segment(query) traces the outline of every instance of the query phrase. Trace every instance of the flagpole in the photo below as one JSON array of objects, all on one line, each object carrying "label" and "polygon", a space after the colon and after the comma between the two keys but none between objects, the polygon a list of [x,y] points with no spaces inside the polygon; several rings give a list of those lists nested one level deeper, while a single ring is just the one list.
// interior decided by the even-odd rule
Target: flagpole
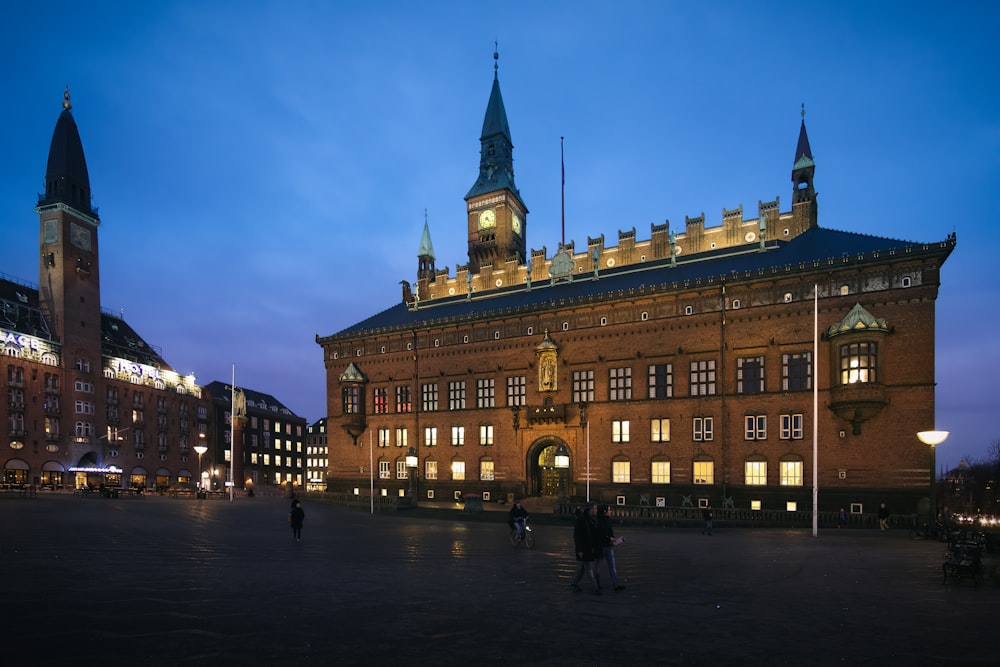
[{"label": "flagpole", "polygon": [[812,533],[815,538],[818,534],[818,384],[817,380],[818,354],[818,284],[814,284],[814,333],[812,381],[813,385],[813,417],[812,421],[813,429],[813,521]]},{"label": "flagpole", "polygon": [[564,137],[560,136],[560,143],[561,169],[561,246],[565,246],[565,175],[564,156],[563,145]]},{"label": "flagpole", "polygon": [[373,437],[372,430],[369,430],[369,437],[370,466],[370,514],[374,515],[374,480],[373,457]]},{"label": "flagpole", "polygon": [[232,502],[234,498],[233,488],[234,490],[235,444],[237,420],[236,407],[235,363],[232,363],[232,370],[231,401],[231,430],[229,480],[229,489],[230,501]]}]

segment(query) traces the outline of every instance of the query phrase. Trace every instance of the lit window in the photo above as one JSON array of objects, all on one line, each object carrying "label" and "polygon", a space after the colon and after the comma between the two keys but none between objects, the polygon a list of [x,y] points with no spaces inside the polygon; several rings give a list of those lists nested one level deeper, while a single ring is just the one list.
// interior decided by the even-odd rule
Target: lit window
[{"label": "lit window", "polygon": [[396,478],[404,480],[408,478],[409,473],[406,465],[405,458],[396,462]]},{"label": "lit window", "polygon": [[669,442],[670,438],[670,422],[669,418],[651,418],[651,442]]},{"label": "lit window", "polygon": [[507,398],[507,404],[509,407],[522,406],[526,405],[526,376],[511,376],[506,378]]},{"label": "lit window", "polygon": [[801,461],[780,461],[780,486],[803,486],[803,465]]},{"label": "lit window", "polygon": [[390,446],[390,430],[387,428],[378,428],[378,447],[386,447]]},{"label": "lit window", "polygon": [[760,460],[749,460],[745,462],[745,484],[749,486],[761,486],[766,485],[767,469],[767,465],[766,461]]},{"label": "lit window", "polygon": [[612,441],[616,443],[626,443],[630,441],[629,424],[629,420],[612,420]]},{"label": "lit window", "polygon": [[494,462],[491,460],[484,460],[480,462],[480,479],[484,481],[491,481],[495,479],[494,466]]},{"label": "lit window", "polygon": [[651,480],[653,484],[670,484],[670,461],[653,461],[651,469]]},{"label": "lit window", "polygon": [[612,479],[613,483],[630,483],[630,461],[626,460],[617,460],[612,462]]},{"label": "lit window", "polygon": [[432,480],[437,480],[437,462],[432,460],[426,460],[425,463],[425,479]]},{"label": "lit window", "polygon": [[873,383],[877,381],[877,343],[862,343],[843,344],[840,349],[840,359],[841,381],[842,385],[861,383]]},{"label": "lit window", "polygon": [[379,479],[391,479],[391,471],[390,462],[386,460],[381,460],[378,462],[379,474]]},{"label": "lit window", "polygon": [[437,427],[425,427],[424,440],[424,446],[428,447],[432,447],[437,445]]},{"label": "lit window", "polygon": [[452,479],[455,480],[465,480],[465,461],[453,461],[451,465]]},{"label": "lit window", "polygon": [[493,425],[480,425],[480,446],[488,446],[493,445]]},{"label": "lit window", "polygon": [[692,471],[694,484],[703,485],[714,485],[714,462],[710,461],[694,461]]},{"label": "lit window", "polygon": [[464,426],[451,426],[451,446],[464,446],[465,432]]}]

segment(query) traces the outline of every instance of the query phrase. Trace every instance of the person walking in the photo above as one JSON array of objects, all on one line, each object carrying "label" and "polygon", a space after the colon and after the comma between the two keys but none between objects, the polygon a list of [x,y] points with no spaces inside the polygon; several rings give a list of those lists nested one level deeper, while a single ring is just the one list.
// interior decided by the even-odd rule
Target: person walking
[{"label": "person walking", "polygon": [[577,592],[581,591],[579,584],[584,575],[589,577],[593,585],[593,592],[596,596],[601,594],[597,560],[602,552],[599,533],[596,522],[597,512],[597,503],[588,501],[583,512],[574,524],[574,543],[576,559],[580,562],[580,567],[571,582],[572,589]]},{"label": "person walking", "polygon": [[289,519],[295,541],[300,541],[302,528],[305,514],[300,501],[296,500],[293,504],[289,517]]},{"label": "person walking", "polygon": [[620,584],[617,576],[615,554],[615,546],[621,543],[625,538],[615,538],[613,527],[611,505],[604,504],[600,508],[597,524],[602,546],[603,557],[607,567],[614,592],[624,590],[625,586]]},{"label": "person walking", "polygon": [[838,528],[842,528],[846,527],[848,521],[848,517],[847,513],[843,507],[841,507],[837,515],[837,524]]},{"label": "person walking", "polygon": [[884,532],[888,531],[889,527],[888,523],[890,514],[885,502],[881,503],[877,514],[880,531]]},{"label": "person walking", "polygon": [[712,536],[713,522],[713,514],[710,505],[706,505],[703,509],[702,515],[703,515],[704,526],[702,532],[703,535],[707,534],[708,536]]}]

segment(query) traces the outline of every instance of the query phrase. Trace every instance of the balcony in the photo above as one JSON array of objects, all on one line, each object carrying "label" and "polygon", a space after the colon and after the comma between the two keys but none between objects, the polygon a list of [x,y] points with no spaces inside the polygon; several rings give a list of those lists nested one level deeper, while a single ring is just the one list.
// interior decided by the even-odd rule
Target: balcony
[{"label": "balcony", "polygon": [[831,388],[829,409],[842,419],[851,422],[853,435],[861,435],[861,424],[878,414],[887,405],[886,391],[883,385],[875,383],[852,383]]},{"label": "balcony", "polygon": [[[341,426],[352,439],[356,446],[357,440],[367,427],[367,422],[364,414],[348,414],[341,418]],[[269,445],[265,442],[265,447]]]},{"label": "balcony", "polygon": [[527,412],[529,424],[542,424],[565,423],[566,412],[565,405],[561,404],[549,404],[549,405],[529,407]]},{"label": "balcony", "polygon": [[9,412],[23,412],[25,407],[24,402],[22,401],[9,402]]}]

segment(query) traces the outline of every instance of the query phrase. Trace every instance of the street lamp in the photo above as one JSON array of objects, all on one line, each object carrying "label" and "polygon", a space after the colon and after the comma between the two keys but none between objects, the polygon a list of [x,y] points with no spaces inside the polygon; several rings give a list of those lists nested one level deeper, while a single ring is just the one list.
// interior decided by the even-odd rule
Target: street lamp
[{"label": "street lamp", "polygon": [[559,501],[560,507],[566,502],[565,485],[565,479],[570,463],[569,452],[565,444],[560,443],[556,450],[554,458],[554,465],[558,471],[559,479],[559,490],[560,494]]},{"label": "street lamp", "polygon": [[418,465],[418,456],[414,447],[410,447],[406,453],[405,462],[409,472],[410,494],[413,500],[413,504],[416,505],[417,501],[417,494],[415,486],[415,472]]},{"label": "street lamp", "polygon": [[930,485],[931,483],[930,510],[930,519],[927,526],[932,530],[936,529],[935,528],[937,518],[936,495],[936,446],[944,442],[949,435],[949,431],[942,431],[933,430],[917,432],[917,437],[921,442],[930,446],[931,452]]},{"label": "street lamp", "polygon": [[204,481],[202,471],[202,456],[208,450],[207,446],[203,444],[205,436],[204,433],[200,433],[198,438],[201,438],[200,444],[195,446],[194,449],[198,455],[199,465],[199,469],[198,488],[202,490]]}]

